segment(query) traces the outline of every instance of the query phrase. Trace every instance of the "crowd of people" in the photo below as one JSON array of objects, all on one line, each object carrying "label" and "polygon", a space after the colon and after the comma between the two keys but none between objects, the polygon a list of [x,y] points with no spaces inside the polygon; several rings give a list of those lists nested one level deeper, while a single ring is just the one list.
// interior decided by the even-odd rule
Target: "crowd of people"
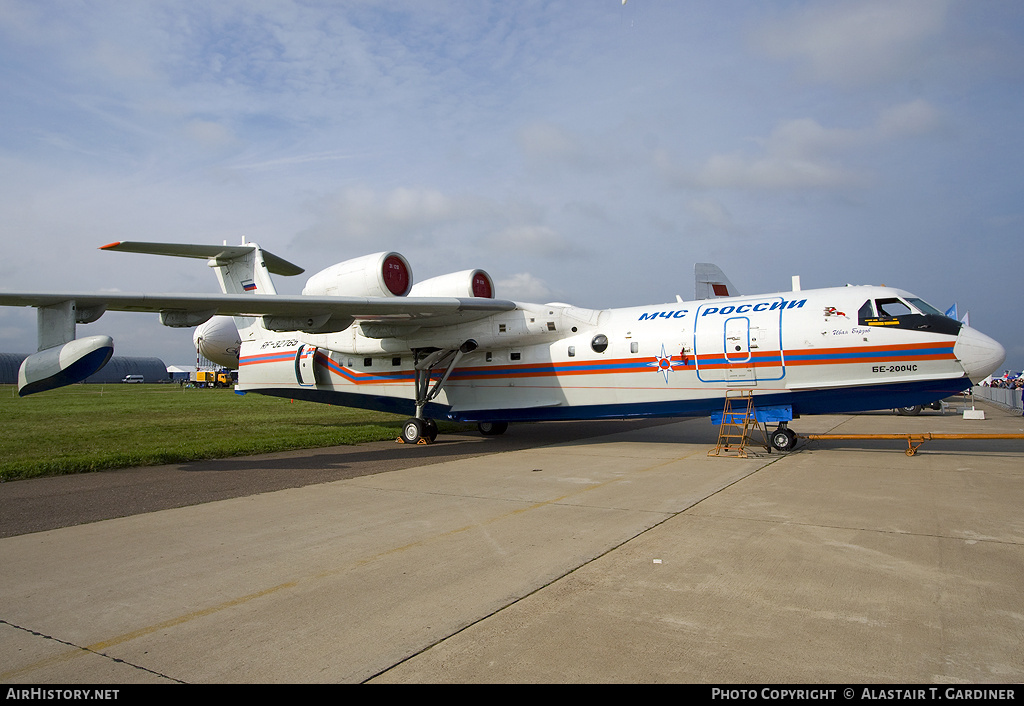
[{"label": "crowd of people", "polygon": [[1024,409],[1024,372],[1020,373],[1014,373],[1007,370],[1002,377],[992,376],[980,383],[980,387],[998,388],[1012,390],[1011,397],[1014,400],[1008,404],[1015,409],[1020,405],[1020,408]]},{"label": "crowd of people", "polygon": [[1001,377],[994,377],[989,380],[983,381],[981,385],[987,387],[1011,389],[1020,389],[1024,388],[1024,375],[1020,374],[1013,374],[1008,371]]}]

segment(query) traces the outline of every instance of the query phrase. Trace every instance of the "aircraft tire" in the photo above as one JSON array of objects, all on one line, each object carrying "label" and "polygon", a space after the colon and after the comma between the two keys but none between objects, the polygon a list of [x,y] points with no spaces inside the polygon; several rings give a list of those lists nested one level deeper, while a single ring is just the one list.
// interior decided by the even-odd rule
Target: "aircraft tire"
[{"label": "aircraft tire", "polygon": [[422,420],[415,418],[409,418],[402,427],[401,437],[403,442],[409,444],[417,444],[421,438],[425,435],[425,426]]},{"label": "aircraft tire", "polygon": [[922,405],[912,405],[914,406],[901,407],[896,409],[897,413],[902,416],[915,416],[919,415],[922,410]]},{"label": "aircraft tire", "polygon": [[438,434],[437,422],[433,419],[426,419],[422,420],[424,428],[424,436],[431,442],[435,441]]},{"label": "aircraft tire", "polygon": [[770,445],[776,450],[782,452],[787,452],[792,450],[796,446],[797,435],[791,430],[787,428],[778,428],[770,434]]},{"label": "aircraft tire", "polygon": [[482,422],[478,424],[478,428],[481,434],[486,436],[497,435],[501,435],[508,429],[508,422]]}]

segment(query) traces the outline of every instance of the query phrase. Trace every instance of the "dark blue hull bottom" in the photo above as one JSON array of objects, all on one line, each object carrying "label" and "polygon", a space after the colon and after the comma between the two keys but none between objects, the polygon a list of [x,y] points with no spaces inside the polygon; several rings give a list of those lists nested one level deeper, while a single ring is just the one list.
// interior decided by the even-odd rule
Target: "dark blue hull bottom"
[{"label": "dark blue hull bottom", "polygon": [[[848,388],[779,393],[755,397],[757,406],[792,406],[793,416],[867,411],[928,404],[963,391],[973,385],[969,379],[962,377],[954,379],[912,382]],[[431,403],[425,407],[425,417],[468,422],[500,421],[512,422],[634,418],[639,417],[679,417],[708,416],[723,411],[723,398],[718,397],[693,400],[583,406],[480,410],[452,412],[448,406]],[[254,393],[333,405],[377,410],[412,416],[416,410],[412,400],[373,396],[310,388],[253,390]]]}]

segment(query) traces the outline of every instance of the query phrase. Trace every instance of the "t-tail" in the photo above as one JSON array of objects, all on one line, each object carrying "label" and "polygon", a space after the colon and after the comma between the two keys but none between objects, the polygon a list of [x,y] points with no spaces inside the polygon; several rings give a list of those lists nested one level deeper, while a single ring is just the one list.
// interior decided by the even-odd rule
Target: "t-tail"
[{"label": "t-tail", "polygon": [[[196,244],[176,244],[127,241],[112,243],[100,249],[108,250],[200,259],[205,259],[214,272],[224,294],[241,295],[273,295],[277,294],[271,275],[293,276],[303,273],[304,269],[265,250],[255,243],[216,246]],[[205,330],[226,329],[221,317],[206,317],[201,321],[186,321],[183,325],[200,326],[196,342],[201,354],[219,364],[234,367],[237,363],[232,364],[217,352],[220,339],[206,334]],[[236,316],[234,322],[239,335],[258,338],[265,329],[256,318]],[[206,341],[209,351],[200,347],[200,341]]]},{"label": "t-tail", "polygon": [[135,242],[114,242],[100,249],[200,259],[205,259],[215,272],[224,294],[257,294],[274,295],[276,291],[270,274],[289,276],[301,274],[303,269],[277,256],[263,250],[256,243],[245,243],[235,246],[221,246]]}]

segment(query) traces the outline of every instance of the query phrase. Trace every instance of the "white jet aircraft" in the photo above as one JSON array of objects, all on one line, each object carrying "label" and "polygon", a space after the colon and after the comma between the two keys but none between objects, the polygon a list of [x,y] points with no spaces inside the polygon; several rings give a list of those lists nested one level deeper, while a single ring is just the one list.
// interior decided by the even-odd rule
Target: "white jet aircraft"
[{"label": "white jet aircraft", "polygon": [[[102,249],[204,259],[218,277],[223,294],[0,293],[0,304],[38,308],[39,351],[25,360],[19,375],[19,394],[25,395],[76,382],[98,370],[113,353],[109,336],[75,337],[75,324],[95,321],[107,310],[159,312],[162,324],[175,327],[205,326],[197,341],[207,358],[239,368],[237,391],[411,414],[401,436],[408,443],[436,438],[438,418],[477,423],[483,434],[500,434],[514,421],[721,415],[725,396],[731,390],[751,390],[759,422],[778,424],[769,441],[777,450],[790,450],[797,439],[787,423],[803,414],[839,413],[927,404],[970,387],[1001,366],[1006,353],[998,342],[949,317],[910,293],[889,287],[857,286],[801,291],[794,280],[794,291],[741,297],[715,265],[697,265],[697,299],[623,309],[593,310],[562,304],[531,304],[495,299],[493,281],[483,270],[469,270],[414,283],[408,261],[396,252],[384,252],[339,263],[312,276],[299,296],[277,295],[270,274],[297,275],[304,270],[252,244],[222,246],[119,242]],[[232,316],[237,327],[223,327],[218,316]]]}]

